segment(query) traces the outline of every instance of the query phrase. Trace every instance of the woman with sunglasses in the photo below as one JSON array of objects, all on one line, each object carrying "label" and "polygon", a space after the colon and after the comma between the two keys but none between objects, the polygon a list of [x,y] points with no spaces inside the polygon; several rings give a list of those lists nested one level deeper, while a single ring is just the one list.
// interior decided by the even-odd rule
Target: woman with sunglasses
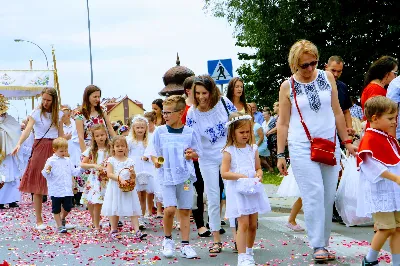
[{"label": "woman with sunglasses", "polygon": [[[335,259],[335,255],[327,250],[331,231],[333,206],[340,167],[340,149],[335,136],[337,131],[341,139],[347,140],[348,136],[344,118],[338,99],[338,93],[334,76],[329,72],[316,69],[319,58],[317,47],[308,40],[300,40],[291,47],[288,60],[293,76],[281,84],[279,95],[279,118],[277,122],[277,165],[282,175],[287,175],[285,152],[286,141],[288,141],[291,165],[303,202],[303,208],[309,242],[314,249],[313,260],[322,262]],[[332,166],[311,160],[311,145],[301,121],[299,109],[312,138],[322,138],[336,143],[335,151],[336,165]],[[350,143],[346,141],[344,144],[351,154],[356,155],[356,148]],[[297,110],[296,101],[298,105]]]},{"label": "woman with sunglasses", "polygon": [[220,92],[212,78],[206,74],[195,78],[192,90],[193,100],[193,104],[188,111],[186,121],[186,125],[193,128],[201,137],[201,143],[203,151],[202,157],[199,160],[200,171],[204,181],[208,202],[208,211],[210,228],[213,233],[214,241],[213,245],[209,250],[210,253],[220,253],[222,249],[222,245],[219,231],[221,228],[220,203],[223,186],[222,180],[220,176],[220,166],[222,162],[222,156],[221,149],[225,146],[227,137],[227,131],[225,127],[229,114],[237,111],[234,105],[228,98],[221,96]]},{"label": "woman with sunglasses", "polygon": [[[397,77],[398,73],[398,63],[396,59],[392,57],[388,56],[382,56],[371,65],[365,76],[364,83],[364,88],[361,97],[361,105],[363,112],[365,102],[370,98],[377,96],[386,96],[387,92],[387,88],[389,84],[393,79]],[[394,134],[396,132],[391,132]],[[368,122],[367,125],[368,128]]]}]

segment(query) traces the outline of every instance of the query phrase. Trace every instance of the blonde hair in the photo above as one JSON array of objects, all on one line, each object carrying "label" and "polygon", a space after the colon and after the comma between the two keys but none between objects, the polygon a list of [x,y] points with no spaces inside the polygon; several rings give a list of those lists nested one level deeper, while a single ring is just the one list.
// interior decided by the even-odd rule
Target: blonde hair
[{"label": "blonde hair", "polygon": [[185,98],[179,95],[172,95],[174,96],[170,96],[163,101],[163,106],[168,105],[176,104],[176,110],[184,110],[186,106],[186,103]]},{"label": "blonde hair", "polygon": [[398,111],[398,107],[396,103],[390,99],[386,97],[382,96],[376,96],[369,99],[365,102],[364,109],[364,114],[368,121],[371,122],[372,118],[375,114],[378,118],[385,114],[393,114],[397,112]]},{"label": "blonde hair", "polygon": [[128,144],[125,136],[119,135],[118,135],[114,137],[113,138],[110,143],[111,155],[114,156],[115,156],[115,148],[114,150],[115,145],[119,142],[123,142],[125,144],[126,148],[126,153],[123,155],[128,156]]},{"label": "blonde hair", "polygon": [[[255,139],[253,129],[253,125],[254,125],[253,121],[246,119],[241,119],[243,120],[238,120],[230,124],[228,128],[227,142],[223,150],[227,147],[230,146],[235,146],[236,142],[235,137],[235,130],[240,128],[246,125],[250,125],[250,137],[246,144],[250,144],[249,145],[255,144]],[[229,114],[229,121],[232,121],[234,118],[242,116],[240,113],[236,112]]]},{"label": "blonde hair", "polygon": [[304,40],[300,40],[293,44],[290,50],[288,58],[288,61],[292,74],[296,73],[298,69],[299,65],[299,59],[301,55],[306,54],[312,55],[316,57],[317,60],[319,60],[319,55],[317,47],[311,42],[303,39]]},{"label": "blonde hair", "polygon": [[59,138],[54,139],[52,143],[52,148],[55,150],[57,150],[61,148],[68,148],[68,142],[65,138],[61,137],[57,137]]},{"label": "blonde hair", "polygon": [[95,131],[102,130],[106,133],[106,139],[105,143],[106,149],[106,153],[109,154],[110,152],[110,142],[108,136],[107,131],[104,125],[102,124],[95,124],[97,125],[93,125],[90,130],[91,132],[92,140],[91,138],[90,153],[92,159],[92,163],[97,163],[98,154],[98,150],[99,148],[97,142],[95,141],[94,134]]},{"label": "blonde hair", "polygon": [[143,142],[144,147],[147,147],[148,143],[148,136],[149,128],[147,120],[144,116],[143,118],[137,119],[131,125],[131,139],[136,143],[138,143],[137,136],[137,135],[134,129],[135,128],[135,124],[141,123],[145,123],[144,124],[146,128],[143,138],[142,142]]}]

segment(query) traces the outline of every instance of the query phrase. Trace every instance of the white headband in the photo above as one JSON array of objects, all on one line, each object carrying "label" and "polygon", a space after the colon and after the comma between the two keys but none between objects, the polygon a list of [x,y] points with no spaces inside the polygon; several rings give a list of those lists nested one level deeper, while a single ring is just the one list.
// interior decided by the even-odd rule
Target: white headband
[{"label": "white headband", "polygon": [[235,116],[232,120],[228,121],[225,125],[225,128],[228,128],[229,126],[237,121],[242,120],[249,120],[251,121],[253,119],[251,115],[244,115],[236,117]]},{"label": "white headband", "polygon": [[134,117],[131,122],[132,122],[132,126],[136,121],[140,121],[138,120],[145,122],[147,125],[148,127],[149,123],[148,120],[144,117],[141,115],[138,115],[134,116]]}]

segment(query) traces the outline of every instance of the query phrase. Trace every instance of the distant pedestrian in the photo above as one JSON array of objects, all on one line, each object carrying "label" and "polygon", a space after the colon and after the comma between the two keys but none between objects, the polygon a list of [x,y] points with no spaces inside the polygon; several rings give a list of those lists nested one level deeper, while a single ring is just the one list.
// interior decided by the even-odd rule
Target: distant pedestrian
[{"label": "distant pedestrian", "polygon": [[362,121],[364,116],[362,109],[355,98],[356,97],[351,97],[352,107],[350,108],[350,112],[351,116],[356,118]]},{"label": "distant pedestrian", "polygon": [[227,93],[226,96],[235,106],[239,113],[244,114],[250,114],[252,109],[248,108],[248,106],[246,100],[245,92],[244,87],[244,82],[238,77],[236,77],[231,79],[228,85]]},{"label": "distant pedestrian", "polygon": [[262,113],[257,110],[257,104],[254,102],[250,103],[249,105],[251,108],[251,112],[254,118],[254,121],[259,124],[261,125],[264,121],[264,119]]}]

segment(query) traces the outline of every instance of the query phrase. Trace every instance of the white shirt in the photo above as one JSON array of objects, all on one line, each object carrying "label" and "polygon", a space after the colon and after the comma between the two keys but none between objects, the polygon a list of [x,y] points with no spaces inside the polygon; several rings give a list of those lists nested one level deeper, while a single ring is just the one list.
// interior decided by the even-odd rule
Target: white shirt
[{"label": "white shirt", "polygon": [[[220,164],[222,161],[222,156],[221,149],[225,146],[227,138],[227,129],[225,128],[225,124],[228,120],[228,114],[221,100],[213,107],[213,108],[206,112],[202,112],[193,106],[189,108],[186,120],[186,126],[193,128],[200,136],[201,140],[201,147],[203,151],[203,155],[199,160],[203,162],[207,161],[215,163],[216,162]],[[228,98],[223,97],[230,115],[233,112],[237,112],[236,108]]]},{"label": "white shirt", "polygon": [[[35,139],[41,139],[44,135],[44,138],[54,139],[58,137],[58,131],[57,126],[59,125],[52,125],[50,129],[49,128],[51,124],[51,117],[52,117],[51,113],[49,113],[45,112],[42,116],[41,114],[41,110],[39,109],[34,109],[30,115],[30,117],[34,119],[35,122],[33,126],[35,137]],[[59,121],[60,123],[63,114],[60,110],[59,115]],[[49,131],[46,133],[47,129]]]},{"label": "white shirt", "polygon": [[71,134],[72,136],[70,140],[73,142],[79,143],[78,133],[77,132],[76,128],[76,124],[74,120],[72,119],[70,119],[70,124],[68,127],[67,125],[63,123],[63,130],[64,134]]},{"label": "white shirt", "polygon": [[[388,87],[386,97],[387,97],[395,102],[399,105],[400,101],[400,76],[391,81]],[[396,132],[396,136],[399,140],[400,136],[400,123],[399,125],[400,119],[400,115],[398,118],[398,122]]]},{"label": "white shirt", "polygon": [[[44,167],[41,173],[47,180],[48,191],[50,196],[58,197],[73,196],[73,176],[79,176],[83,171],[81,167],[75,168],[68,157],[62,158],[54,154],[49,158],[48,158]],[[49,174],[46,171],[48,166],[51,166],[51,170]]]}]

